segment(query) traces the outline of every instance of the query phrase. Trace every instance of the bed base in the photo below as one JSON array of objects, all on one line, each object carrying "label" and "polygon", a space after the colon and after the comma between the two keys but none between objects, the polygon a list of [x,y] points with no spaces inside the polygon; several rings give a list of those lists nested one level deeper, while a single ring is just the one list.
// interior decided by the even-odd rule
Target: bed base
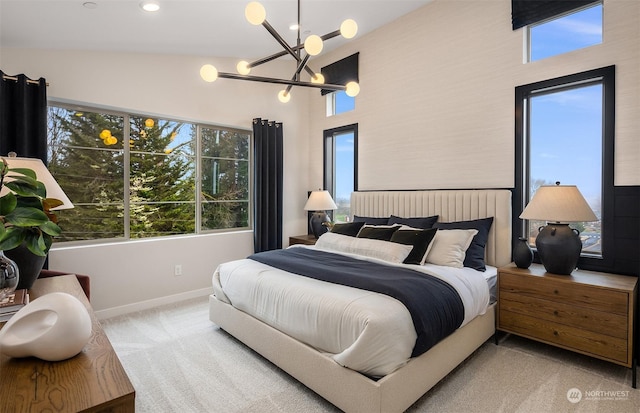
[{"label": "bed base", "polygon": [[211,321],[279,367],[312,390],[342,410],[349,413],[382,413],[403,412],[470,355],[495,333],[495,320],[494,305],[490,306],[484,315],[479,316],[440,342],[421,356],[412,359],[403,367],[377,381],[372,380],[361,374],[341,366],[328,356],[298,341],[224,302],[218,301],[212,294],[209,300]]}]

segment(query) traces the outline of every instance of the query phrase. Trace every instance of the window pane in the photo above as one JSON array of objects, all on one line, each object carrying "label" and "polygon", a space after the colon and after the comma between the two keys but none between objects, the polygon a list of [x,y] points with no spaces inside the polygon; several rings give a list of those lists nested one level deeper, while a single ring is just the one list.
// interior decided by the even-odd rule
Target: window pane
[{"label": "window pane", "polygon": [[182,234],[195,233],[195,203],[191,202],[187,203],[165,203],[167,202],[141,204],[132,202],[130,209],[130,238],[136,238],[155,237]]},{"label": "window pane", "polygon": [[[602,85],[596,84],[535,96],[530,99],[530,144],[529,189],[531,198],[540,185],[550,185],[558,181],[564,184],[577,186],[599,219],[601,218],[601,211],[603,152],[602,119],[603,114]],[[584,252],[601,254],[601,221],[583,223],[571,223],[571,227],[578,229],[581,233]],[[529,238],[533,242],[538,232],[538,227],[544,225],[544,222],[529,222]]]},{"label": "window pane", "polygon": [[355,108],[355,97],[348,96],[345,91],[340,90],[338,91],[332,92],[326,95],[327,103],[327,116],[337,115],[338,114],[354,110]]},{"label": "window pane", "polygon": [[122,143],[124,119],[122,116],[70,110],[62,108],[50,107],[48,115],[49,153],[49,169],[76,208],[58,212],[59,224],[63,231],[61,236],[55,238],[55,242],[75,240],[108,238],[124,236],[124,203],[123,158]]},{"label": "window pane", "polygon": [[348,132],[335,135],[335,182],[334,201],[338,207],[334,214],[334,220],[341,221],[345,221],[350,214],[350,196],[354,189],[354,161],[355,157],[354,144],[354,136],[353,132]]},{"label": "window pane", "polygon": [[530,26],[529,31],[530,61],[534,61],[586,47],[602,43],[602,30],[603,24],[601,3],[586,9],[539,24]]},{"label": "window pane", "polygon": [[203,230],[234,228],[249,226],[249,199],[250,171],[249,158],[250,136],[249,132],[223,129],[203,128],[201,133],[202,145],[202,179],[201,183],[202,201],[202,215],[201,226]]}]

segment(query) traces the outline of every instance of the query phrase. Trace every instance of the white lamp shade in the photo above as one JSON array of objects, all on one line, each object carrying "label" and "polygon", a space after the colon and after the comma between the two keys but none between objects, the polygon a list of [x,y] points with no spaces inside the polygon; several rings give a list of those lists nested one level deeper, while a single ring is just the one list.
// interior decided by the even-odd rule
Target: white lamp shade
[{"label": "white lamp shade", "polygon": [[562,223],[597,221],[596,216],[578,189],[575,185],[548,185],[539,187],[529,203],[519,217],[523,219]]},{"label": "white lamp shade", "polygon": [[[47,198],[52,198],[60,200],[63,204],[51,210],[58,210],[75,208],[73,204],[69,199],[41,160],[36,158],[8,157],[3,157],[4,160],[10,169],[21,168],[31,169],[35,172],[37,180],[41,182],[45,185]],[[5,185],[0,192],[0,196],[3,196],[10,191]],[[9,182],[12,180],[10,170],[8,174],[5,178],[5,182]]]},{"label": "white lamp shade", "polygon": [[307,201],[305,205],[304,210],[311,211],[318,211],[333,210],[337,209],[337,205],[336,205],[328,191],[324,190],[317,190],[312,192]]}]

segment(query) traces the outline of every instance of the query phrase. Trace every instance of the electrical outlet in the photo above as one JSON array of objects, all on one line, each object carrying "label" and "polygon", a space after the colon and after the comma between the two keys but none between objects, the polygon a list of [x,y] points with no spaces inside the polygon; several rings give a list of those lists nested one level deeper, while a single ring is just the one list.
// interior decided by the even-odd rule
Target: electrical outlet
[{"label": "electrical outlet", "polygon": [[174,266],[174,275],[177,276],[181,276],[182,274],[182,265],[178,264]]}]

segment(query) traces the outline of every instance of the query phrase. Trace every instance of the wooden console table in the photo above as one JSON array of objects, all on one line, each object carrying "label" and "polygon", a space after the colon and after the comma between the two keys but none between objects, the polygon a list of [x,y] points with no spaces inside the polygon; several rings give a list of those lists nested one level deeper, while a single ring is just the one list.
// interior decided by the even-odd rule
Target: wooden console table
[{"label": "wooden console table", "polygon": [[80,300],[87,308],[92,320],[92,336],[81,353],[67,360],[56,362],[49,362],[34,358],[11,358],[0,354],[0,413],[33,412],[103,412],[122,413],[135,411],[135,391],[118,358],[74,275],[65,275],[51,278],[37,279],[29,293],[31,301],[47,293],[59,291],[71,294]]}]

